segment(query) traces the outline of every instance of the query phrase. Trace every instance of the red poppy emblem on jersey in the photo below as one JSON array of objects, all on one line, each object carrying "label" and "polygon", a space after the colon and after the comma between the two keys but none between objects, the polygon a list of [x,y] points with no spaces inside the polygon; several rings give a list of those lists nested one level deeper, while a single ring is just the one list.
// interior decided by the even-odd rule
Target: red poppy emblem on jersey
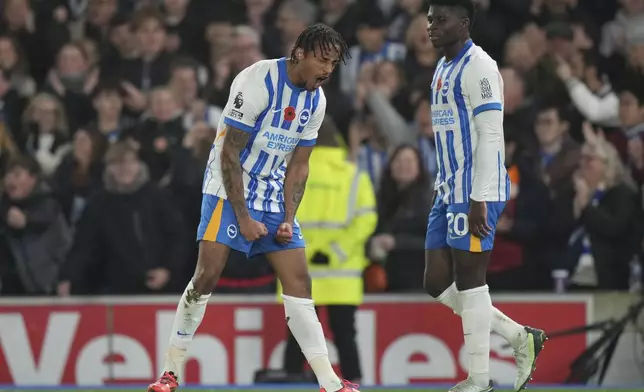
[{"label": "red poppy emblem on jersey", "polygon": [[442,87],[442,81],[439,77],[439,79],[437,83],[437,90],[440,91]]},{"label": "red poppy emblem on jersey", "polygon": [[295,112],[295,108],[291,106],[284,108],[284,120],[289,122],[294,120],[296,115]]}]

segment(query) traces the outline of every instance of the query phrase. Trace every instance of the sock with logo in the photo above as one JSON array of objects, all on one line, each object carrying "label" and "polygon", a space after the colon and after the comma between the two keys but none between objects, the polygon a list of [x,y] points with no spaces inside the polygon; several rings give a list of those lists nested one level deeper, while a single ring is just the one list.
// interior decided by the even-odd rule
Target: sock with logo
[{"label": "sock with logo", "polygon": [[166,356],[166,360],[164,370],[169,371],[173,371],[177,376],[182,373],[187,349],[204,317],[207,303],[211,295],[197,293],[191,280],[187,286],[179,302],[173,324],[170,340],[170,346]]},{"label": "sock with logo", "polygon": [[[517,323],[493,306],[492,311],[492,315],[491,330],[497,333],[505,339],[513,348],[517,348],[525,340],[527,333],[523,326]],[[451,283],[453,284],[443,292],[437,299],[442,304],[452,309],[454,313],[460,316],[462,312],[461,305],[461,300],[455,283]]]},{"label": "sock with logo", "polygon": [[343,388],[341,381],[334,371],[329,360],[326,342],[323,331],[315,310],[313,302],[311,299],[282,295],[284,305],[287,324],[298,343],[304,355],[316,376],[321,387],[328,392],[338,391]]},{"label": "sock with logo", "polygon": [[482,388],[487,388],[489,384],[490,340],[490,335],[492,316],[492,306],[488,285],[475,288],[461,291],[460,290],[459,295],[461,300],[462,310],[461,316],[465,343],[465,348],[469,357],[469,377],[473,383]]}]

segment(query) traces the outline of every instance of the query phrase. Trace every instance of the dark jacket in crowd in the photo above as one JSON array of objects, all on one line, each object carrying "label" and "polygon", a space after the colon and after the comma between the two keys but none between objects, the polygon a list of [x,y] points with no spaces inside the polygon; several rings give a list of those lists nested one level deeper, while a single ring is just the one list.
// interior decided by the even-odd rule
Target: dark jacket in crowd
[{"label": "dark jacket in crowd", "polygon": [[[39,184],[30,196],[23,200],[13,201],[4,195],[0,201],[0,256],[0,279],[3,287],[0,287],[0,294],[50,294],[54,292],[58,277],[60,267],[64,262],[66,254],[71,244],[72,236],[57,202],[47,187],[43,184]],[[9,227],[6,221],[8,210],[12,207],[19,208],[26,216],[26,227],[22,229],[16,229]]]},{"label": "dark jacket in crowd", "polygon": [[633,228],[638,224],[634,219],[641,219],[641,214],[636,213],[637,207],[635,193],[625,185],[619,185],[606,192],[596,205],[588,205],[577,222],[578,228],[571,237],[570,241],[571,245],[565,268],[573,272],[582,253],[583,237],[588,234],[598,282],[598,288],[606,290],[628,290],[629,262],[636,251],[634,237],[637,233],[640,239],[642,234]]},{"label": "dark jacket in crowd", "polygon": [[[158,268],[166,268],[172,273],[176,273],[186,259],[185,232],[181,216],[168,194],[151,183],[144,164],[139,180],[127,191],[118,191],[113,180],[106,171],[104,182],[106,188],[90,199],[83,215],[77,226],[74,244],[67,261],[61,279],[71,281],[73,292],[128,294],[142,294],[152,292],[146,285],[147,271]],[[171,290],[171,287],[165,287],[162,291]]]}]

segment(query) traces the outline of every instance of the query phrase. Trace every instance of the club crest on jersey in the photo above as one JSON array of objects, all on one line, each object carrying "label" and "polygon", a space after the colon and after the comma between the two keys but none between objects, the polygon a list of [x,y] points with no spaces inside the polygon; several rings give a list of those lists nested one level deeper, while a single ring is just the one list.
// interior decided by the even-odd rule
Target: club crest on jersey
[{"label": "club crest on jersey", "polygon": [[290,106],[289,106],[284,109],[284,120],[290,122],[294,120],[296,116],[295,109],[294,107]]},{"label": "club crest on jersey", "polygon": [[310,121],[311,115],[310,111],[307,109],[305,109],[300,112],[298,121],[300,126],[305,126]]},{"label": "club crest on jersey", "polygon": [[450,86],[449,81],[444,81],[446,82],[442,85],[441,92],[442,96],[444,96],[444,97],[448,95],[449,89]]}]

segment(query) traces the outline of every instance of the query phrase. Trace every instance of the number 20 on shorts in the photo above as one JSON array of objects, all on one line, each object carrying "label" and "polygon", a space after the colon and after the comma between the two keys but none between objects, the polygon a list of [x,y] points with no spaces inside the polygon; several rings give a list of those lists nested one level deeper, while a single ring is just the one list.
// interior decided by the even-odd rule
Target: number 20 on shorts
[{"label": "number 20 on shorts", "polygon": [[448,223],[448,232],[450,236],[459,237],[463,237],[468,234],[469,228],[468,220],[468,216],[464,213],[458,213],[448,212],[446,215]]}]

